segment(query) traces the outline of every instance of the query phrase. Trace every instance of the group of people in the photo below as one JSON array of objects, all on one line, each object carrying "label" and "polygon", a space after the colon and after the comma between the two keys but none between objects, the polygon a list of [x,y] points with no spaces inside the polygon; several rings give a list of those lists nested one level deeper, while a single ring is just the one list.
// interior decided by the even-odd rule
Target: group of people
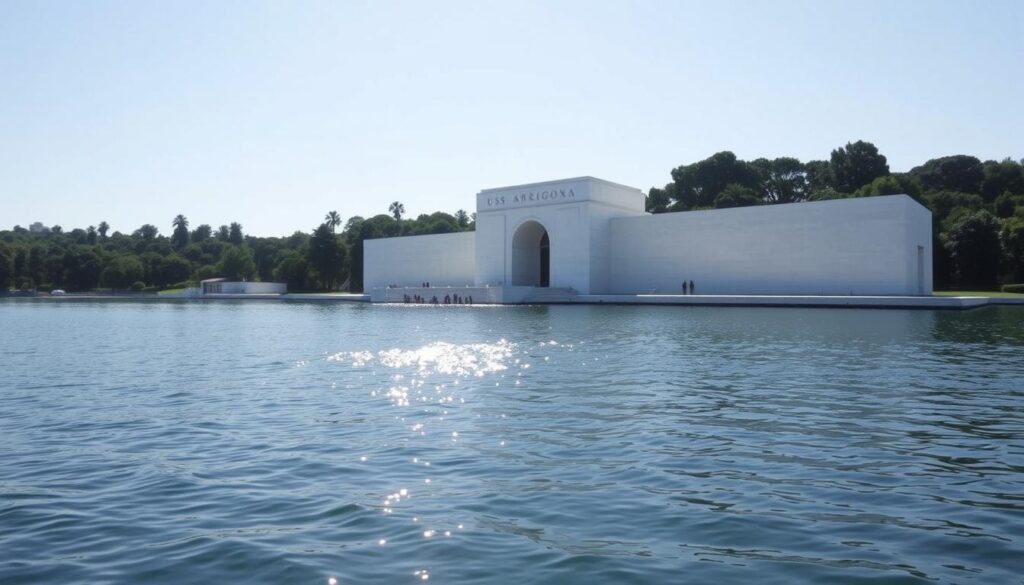
[{"label": "group of people", "polygon": [[695,294],[695,289],[694,282],[691,280],[688,281],[684,280],[682,282],[682,292],[684,295],[689,294]]},{"label": "group of people", "polygon": [[[417,294],[413,295],[405,294],[402,301],[407,304],[428,304],[438,305],[442,303],[435,294],[429,300],[424,296]],[[454,304],[473,305],[473,300],[472,296],[463,297],[457,294],[446,294],[443,299],[443,305]]]}]

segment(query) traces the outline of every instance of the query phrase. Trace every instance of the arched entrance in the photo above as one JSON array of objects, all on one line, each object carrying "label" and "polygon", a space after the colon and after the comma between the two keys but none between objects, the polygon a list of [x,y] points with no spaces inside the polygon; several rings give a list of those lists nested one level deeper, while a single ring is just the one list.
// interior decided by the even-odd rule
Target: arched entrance
[{"label": "arched entrance", "polygon": [[519,286],[535,286],[546,287],[550,286],[550,241],[548,233],[541,223],[531,220],[522,224],[515,233],[512,240],[511,267],[511,284]]}]

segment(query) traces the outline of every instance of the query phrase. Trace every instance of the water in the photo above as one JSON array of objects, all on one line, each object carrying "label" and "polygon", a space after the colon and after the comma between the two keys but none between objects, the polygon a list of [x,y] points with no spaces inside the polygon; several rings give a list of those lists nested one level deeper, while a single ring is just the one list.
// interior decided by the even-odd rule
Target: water
[{"label": "water", "polygon": [[0,583],[356,583],[1022,583],[1024,555],[1024,308],[995,307],[968,312],[642,307],[423,307],[261,303],[160,304],[0,301]]}]

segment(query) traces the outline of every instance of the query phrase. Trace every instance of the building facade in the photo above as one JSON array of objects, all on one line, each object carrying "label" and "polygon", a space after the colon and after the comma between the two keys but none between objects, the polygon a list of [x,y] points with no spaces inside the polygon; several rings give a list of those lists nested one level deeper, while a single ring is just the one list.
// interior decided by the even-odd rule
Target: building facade
[{"label": "building facade", "polygon": [[448,286],[482,288],[564,288],[580,295],[681,294],[683,282],[693,281],[697,295],[930,295],[932,291],[931,213],[907,195],[903,195],[655,214],[644,212],[645,197],[641,190],[590,177],[579,178],[484,190],[477,195],[475,232],[367,240],[364,245],[364,290],[377,300],[375,290],[390,287]]}]

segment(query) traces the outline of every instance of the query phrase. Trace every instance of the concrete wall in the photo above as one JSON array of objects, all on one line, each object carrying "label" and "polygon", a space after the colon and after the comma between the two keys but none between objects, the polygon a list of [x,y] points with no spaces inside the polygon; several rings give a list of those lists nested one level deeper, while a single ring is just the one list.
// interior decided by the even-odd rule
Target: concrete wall
[{"label": "concrete wall", "polygon": [[210,283],[207,287],[210,294],[285,294],[287,291],[287,283],[264,282],[220,281],[221,282]]},{"label": "concrete wall", "polygon": [[683,279],[694,281],[697,294],[812,294],[899,295],[931,294],[931,213],[905,195],[627,217],[611,219],[610,281],[607,292],[615,294],[679,293]]},{"label": "concrete wall", "polygon": [[458,286],[473,285],[476,274],[476,232],[459,232],[457,233],[374,239],[364,241],[364,290],[369,291],[394,284],[401,286],[418,286],[428,280],[432,286]]}]

